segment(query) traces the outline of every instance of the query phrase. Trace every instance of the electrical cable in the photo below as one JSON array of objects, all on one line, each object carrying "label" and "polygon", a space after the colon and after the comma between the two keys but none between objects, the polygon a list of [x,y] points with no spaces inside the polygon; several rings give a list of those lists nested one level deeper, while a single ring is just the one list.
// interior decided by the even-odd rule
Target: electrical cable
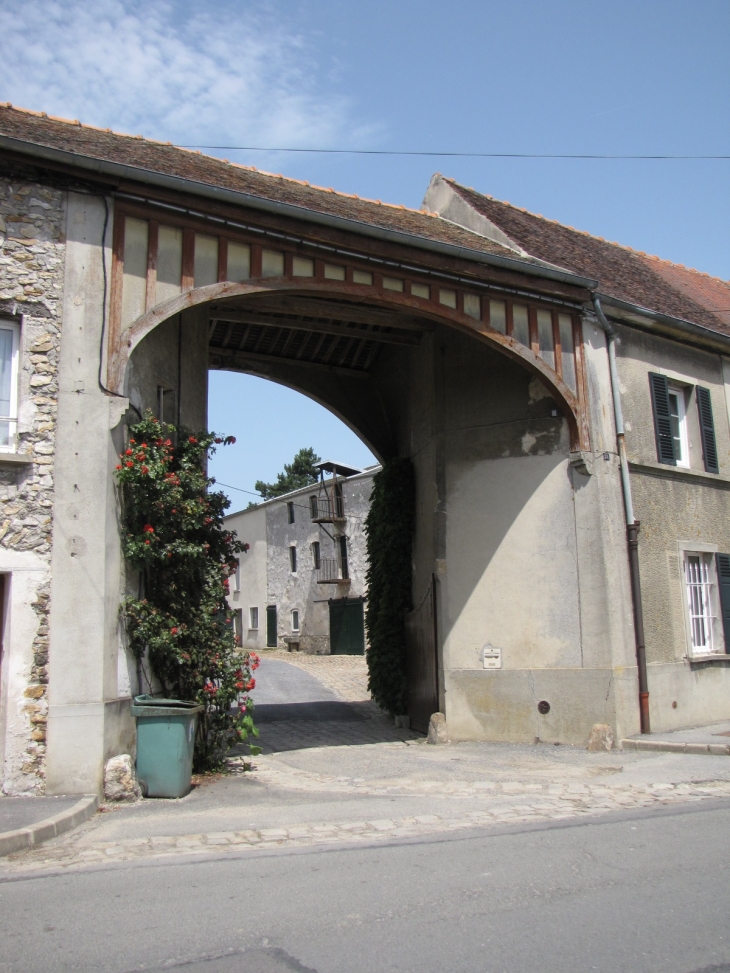
[{"label": "electrical cable", "polygon": [[335,149],[217,145],[186,145],[176,146],[185,149],[192,149],[294,153],[418,157],[473,158],[518,159],[567,160],[606,160],[610,161],[625,160],[660,161],[684,160],[688,161],[723,161],[730,160],[730,155],[676,155],[664,154],[632,155],[587,153],[579,154],[507,153],[408,151],[390,150]]}]

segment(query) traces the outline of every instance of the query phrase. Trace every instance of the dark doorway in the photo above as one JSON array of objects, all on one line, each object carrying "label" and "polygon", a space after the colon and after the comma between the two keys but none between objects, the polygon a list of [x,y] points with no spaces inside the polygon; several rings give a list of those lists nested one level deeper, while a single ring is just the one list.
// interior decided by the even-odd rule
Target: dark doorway
[{"label": "dark doorway", "polygon": [[432,577],[426,596],[415,610],[406,615],[406,648],[409,695],[408,713],[412,727],[422,732],[427,732],[431,715],[439,710],[438,695],[437,620],[436,613],[436,580]]},{"label": "dark doorway", "polygon": [[277,608],[274,604],[274,606],[267,606],[266,611],[266,629],[267,647],[277,647],[278,641]]},{"label": "dark doorway", "polygon": [[363,603],[361,599],[343,599],[329,602],[330,616],[330,654],[364,655],[365,645]]}]

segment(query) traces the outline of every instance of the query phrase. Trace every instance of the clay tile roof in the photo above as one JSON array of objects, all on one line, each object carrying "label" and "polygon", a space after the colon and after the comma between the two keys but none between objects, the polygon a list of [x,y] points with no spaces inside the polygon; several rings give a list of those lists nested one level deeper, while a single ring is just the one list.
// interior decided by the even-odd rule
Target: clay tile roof
[{"label": "clay tile roof", "polygon": [[[517,260],[514,251],[441,218],[437,215],[312,186],[297,180],[271,174],[163,143],[121,134],[0,103],[0,135],[90,158],[113,162],[301,207],[311,211],[361,222],[376,227],[398,231],[429,240],[466,248]],[[144,175],[140,172],[140,182],[144,182]]]},{"label": "clay tile roof", "polygon": [[448,178],[455,192],[477,211],[497,226],[512,240],[532,256],[560,266],[575,273],[598,280],[601,293],[657,312],[688,321],[730,335],[730,282],[629,248],[588,234],[466,188]]}]

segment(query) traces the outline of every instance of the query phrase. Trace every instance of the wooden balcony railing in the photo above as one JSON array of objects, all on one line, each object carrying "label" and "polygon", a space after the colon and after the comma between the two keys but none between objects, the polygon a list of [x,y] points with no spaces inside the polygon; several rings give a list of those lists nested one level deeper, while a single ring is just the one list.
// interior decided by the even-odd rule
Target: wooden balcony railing
[{"label": "wooden balcony railing", "polygon": [[321,558],[319,564],[317,571],[317,583],[322,584],[350,584],[348,565],[347,560],[339,558]]},{"label": "wooden balcony railing", "polygon": [[332,498],[324,496],[325,497],[310,497],[310,509],[312,522],[319,523],[328,523],[343,522],[345,519],[343,497],[339,496]]}]

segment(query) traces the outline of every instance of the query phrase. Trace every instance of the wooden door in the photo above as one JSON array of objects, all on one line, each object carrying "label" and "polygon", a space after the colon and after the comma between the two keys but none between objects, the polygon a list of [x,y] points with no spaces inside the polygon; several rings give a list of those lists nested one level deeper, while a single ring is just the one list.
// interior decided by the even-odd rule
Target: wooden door
[{"label": "wooden door", "polygon": [[277,606],[267,606],[266,611],[266,641],[267,647],[276,647],[278,643]]},{"label": "wooden door", "polygon": [[363,603],[361,599],[353,600],[343,599],[330,602],[330,648],[331,654],[340,654],[363,655],[365,646]]}]

